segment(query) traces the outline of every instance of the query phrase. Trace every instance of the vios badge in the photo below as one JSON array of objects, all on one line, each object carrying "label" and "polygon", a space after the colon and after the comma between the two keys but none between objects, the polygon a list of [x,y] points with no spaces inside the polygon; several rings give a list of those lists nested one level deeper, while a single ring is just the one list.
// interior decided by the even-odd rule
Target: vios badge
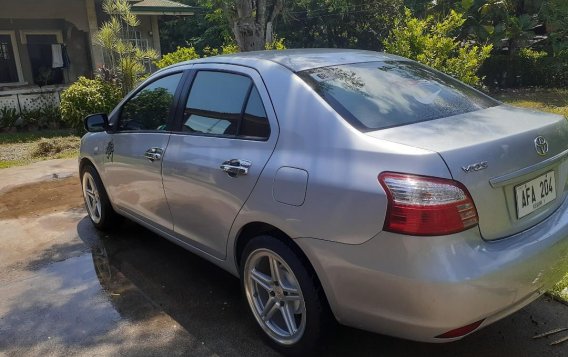
[{"label": "vios badge", "polygon": [[539,136],[534,139],[535,149],[538,155],[542,156],[546,155],[549,149],[548,144],[546,140],[543,136]]}]

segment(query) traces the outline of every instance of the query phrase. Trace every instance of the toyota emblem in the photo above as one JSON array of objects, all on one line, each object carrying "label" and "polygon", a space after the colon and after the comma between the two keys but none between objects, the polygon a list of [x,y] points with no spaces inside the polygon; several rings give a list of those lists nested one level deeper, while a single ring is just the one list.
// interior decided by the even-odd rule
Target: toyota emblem
[{"label": "toyota emblem", "polygon": [[546,140],[543,136],[539,136],[534,139],[535,149],[538,154],[538,155],[542,156],[546,155],[549,149],[548,144]]}]

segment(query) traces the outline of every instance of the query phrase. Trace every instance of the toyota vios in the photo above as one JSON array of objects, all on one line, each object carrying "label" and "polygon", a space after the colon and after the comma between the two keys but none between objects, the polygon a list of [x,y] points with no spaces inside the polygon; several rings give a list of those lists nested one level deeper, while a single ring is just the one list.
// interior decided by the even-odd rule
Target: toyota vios
[{"label": "toyota vios", "polygon": [[383,53],[343,50],[291,50],[213,57],[174,65],[157,72],[126,97],[109,116],[98,114],[85,118],[87,133],[82,139],[79,164],[85,202],[90,219],[99,230],[113,227],[118,216],[127,217],[239,277],[249,309],[263,336],[279,351],[298,354],[311,350],[334,321],[362,329],[418,341],[441,342],[456,340],[516,311],[537,298],[566,272],[568,245],[568,125],[565,117],[509,107],[450,77],[412,61]]}]

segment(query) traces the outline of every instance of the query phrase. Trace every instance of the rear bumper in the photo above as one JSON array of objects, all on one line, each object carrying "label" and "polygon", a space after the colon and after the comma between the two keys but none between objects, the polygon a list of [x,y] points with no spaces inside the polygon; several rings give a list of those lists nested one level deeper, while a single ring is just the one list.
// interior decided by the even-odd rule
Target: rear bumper
[{"label": "rear bumper", "polygon": [[565,201],[552,216],[530,229],[505,239],[489,242],[483,241],[477,228],[449,236],[435,237],[418,237],[382,232],[367,242],[359,245],[351,245],[306,238],[300,238],[295,240],[307,255],[317,272],[336,318],[343,324],[379,333],[425,342],[447,342],[453,339],[436,339],[438,335],[483,319],[483,327],[518,310],[535,299],[562,278],[568,269],[568,201],[565,196]]}]

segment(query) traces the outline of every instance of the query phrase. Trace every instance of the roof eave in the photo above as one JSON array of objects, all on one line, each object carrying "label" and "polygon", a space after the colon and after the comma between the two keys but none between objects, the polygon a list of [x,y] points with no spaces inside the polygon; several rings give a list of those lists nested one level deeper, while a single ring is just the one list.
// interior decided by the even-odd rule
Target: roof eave
[{"label": "roof eave", "polygon": [[138,15],[162,15],[185,16],[190,16],[194,15],[194,11],[189,9],[181,9],[163,8],[158,7],[152,8],[134,9],[134,6],[131,10],[133,14]]}]

